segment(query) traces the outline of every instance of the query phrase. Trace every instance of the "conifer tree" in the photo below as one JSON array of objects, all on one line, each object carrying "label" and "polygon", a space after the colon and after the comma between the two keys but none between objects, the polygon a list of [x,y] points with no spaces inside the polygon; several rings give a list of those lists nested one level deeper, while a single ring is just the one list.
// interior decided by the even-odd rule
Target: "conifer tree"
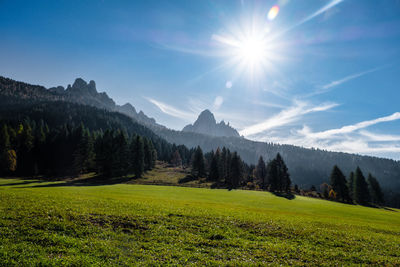
[{"label": "conifer tree", "polygon": [[153,161],[153,147],[152,143],[148,138],[144,137],[143,139],[144,149],[144,161],[145,165],[144,166],[144,170],[147,171],[153,168],[155,163]]},{"label": "conifer tree", "polygon": [[34,146],[34,138],[32,134],[32,129],[29,124],[25,124],[20,128],[19,133],[19,147],[17,152],[18,164],[17,163],[18,172],[23,175],[29,175],[33,174],[33,166],[34,168],[32,150]]},{"label": "conifer tree", "polygon": [[276,157],[276,159],[278,167],[278,173],[279,187],[280,191],[287,192],[291,191],[290,190],[291,181],[290,176],[288,172],[288,169],[283,159],[279,153],[278,153]]},{"label": "conifer tree", "polygon": [[192,165],[192,175],[197,178],[206,176],[205,175],[205,165],[203,153],[201,148],[198,146],[195,151],[193,156]]},{"label": "conifer tree", "polygon": [[272,191],[289,192],[290,190],[291,181],[290,176],[288,172],[288,169],[280,154],[278,153],[275,159],[274,159],[268,163],[266,170],[267,187],[268,187],[270,191]]},{"label": "conifer tree", "polygon": [[376,204],[380,205],[384,204],[384,196],[379,183],[375,177],[373,177],[369,172],[368,179],[369,189],[370,191],[371,201]]},{"label": "conifer tree", "polygon": [[350,200],[351,202],[354,198],[354,172],[350,172],[348,183],[348,187]]},{"label": "conifer tree", "polygon": [[46,135],[44,131],[43,121],[42,120],[40,125],[37,129],[35,135],[35,142],[33,152],[35,163],[35,170],[36,168],[38,173],[39,172],[43,173],[44,171],[46,162],[45,161],[46,154],[45,147],[46,139]]},{"label": "conifer tree", "polygon": [[369,203],[368,202],[370,201],[369,190],[368,185],[362,172],[360,168],[358,166],[355,172],[354,183],[354,199],[356,203],[364,205]]},{"label": "conifer tree", "polygon": [[126,175],[128,173],[129,169],[129,161],[128,144],[126,139],[126,135],[121,131],[119,131],[115,137],[113,139],[114,154],[114,158],[112,170],[113,175],[120,176]]},{"label": "conifer tree", "polygon": [[219,172],[220,180],[225,180],[227,175],[227,150],[224,146],[223,148],[220,157]]},{"label": "conifer tree", "polygon": [[230,174],[228,180],[228,185],[230,189],[235,188],[237,188],[240,183],[241,179],[242,181],[243,172],[242,159],[241,161],[239,154],[238,156],[237,152],[234,152],[231,158],[230,165]]},{"label": "conifer tree", "polygon": [[150,158],[149,165],[151,170],[152,169],[155,167],[157,158],[157,153],[154,147],[153,142],[149,139]]},{"label": "conifer tree", "polygon": [[266,185],[265,187],[266,171],[266,166],[264,160],[262,156],[260,156],[258,162],[258,163],[255,170],[255,177],[258,184],[262,186],[260,187],[263,189],[265,189]]},{"label": "conifer tree", "polygon": [[97,172],[102,175],[106,177],[107,177],[111,176],[112,160],[112,143],[113,139],[109,130],[106,130],[102,136],[98,137],[96,144],[96,162]]},{"label": "conifer tree", "polygon": [[137,177],[141,177],[144,171],[144,146],[142,138],[139,136],[134,136],[136,137],[132,137],[132,140],[130,145],[131,163],[131,170],[135,175]]},{"label": "conifer tree", "polygon": [[208,179],[211,181],[218,181],[220,176],[219,174],[220,156],[217,149],[217,151],[216,153],[212,152],[211,155],[212,159],[211,160],[209,174]]},{"label": "conifer tree", "polygon": [[278,190],[278,175],[277,164],[275,159],[269,161],[266,167],[266,178],[267,182],[266,186],[269,191],[274,192]]},{"label": "conifer tree", "polygon": [[336,199],[343,202],[348,202],[350,198],[346,179],[344,175],[337,165],[335,165],[332,170],[330,178],[331,184],[333,190],[336,194],[335,195]]}]

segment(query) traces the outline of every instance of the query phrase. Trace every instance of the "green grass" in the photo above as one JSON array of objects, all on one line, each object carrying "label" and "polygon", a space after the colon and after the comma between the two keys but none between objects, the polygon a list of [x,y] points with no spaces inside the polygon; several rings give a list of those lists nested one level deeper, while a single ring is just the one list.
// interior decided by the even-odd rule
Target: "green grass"
[{"label": "green grass", "polygon": [[130,184],[120,184],[101,186],[69,186],[63,182],[46,182],[9,179],[0,179],[0,265],[114,265],[177,265],[257,265],[261,264],[284,265],[381,265],[400,266],[400,211],[377,209],[343,204],[298,196],[292,200],[275,196],[267,192],[180,187]]}]

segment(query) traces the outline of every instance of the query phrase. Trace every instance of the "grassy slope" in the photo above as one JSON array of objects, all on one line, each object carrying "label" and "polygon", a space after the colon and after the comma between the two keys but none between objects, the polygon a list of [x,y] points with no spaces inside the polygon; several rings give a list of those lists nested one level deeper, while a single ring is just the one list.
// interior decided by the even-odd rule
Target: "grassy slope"
[{"label": "grassy slope", "polygon": [[355,264],[400,265],[400,212],[349,205],[297,196],[294,200],[277,197],[269,193],[239,190],[228,191],[184,187],[122,184],[102,186],[63,186],[62,182],[54,183],[0,179],[0,261],[4,264],[55,264],[67,263],[76,265],[135,264],[147,264],[156,262],[162,264],[263,264],[267,263],[280,264],[313,265]]}]

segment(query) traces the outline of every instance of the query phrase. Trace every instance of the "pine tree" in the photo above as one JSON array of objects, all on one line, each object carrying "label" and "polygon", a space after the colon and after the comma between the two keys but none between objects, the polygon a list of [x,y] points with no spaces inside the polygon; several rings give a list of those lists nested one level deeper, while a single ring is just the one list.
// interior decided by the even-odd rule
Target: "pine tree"
[{"label": "pine tree", "polygon": [[262,156],[260,156],[258,162],[258,163],[255,170],[255,176],[257,183],[262,187],[260,188],[265,189],[266,185],[265,187],[266,171],[266,166],[264,160]]},{"label": "pine tree", "polygon": [[201,148],[198,146],[195,151],[193,156],[192,165],[192,175],[197,178],[206,176],[205,175],[205,165],[203,153]]},{"label": "pine tree", "polygon": [[34,171],[33,167],[34,167],[33,159],[32,150],[34,146],[34,138],[32,134],[32,129],[29,124],[25,124],[20,128],[19,133],[19,147],[17,152],[18,164],[17,163],[18,172],[23,175],[32,175]]},{"label": "pine tree", "polygon": [[230,172],[228,181],[228,185],[230,189],[237,188],[240,183],[241,179],[242,181],[243,172],[242,159],[241,161],[239,154],[238,156],[237,152],[234,152],[231,159],[230,164]]},{"label": "pine tree", "polygon": [[130,157],[131,163],[130,161],[131,170],[135,175],[137,178],[141,177],[144,171],[144,146],[142,138],[139,136],[134,136],[136,137],[132,137],[132,140],[130,146]]},{"label": "pine tree", "polygon": [[127,174],[129,170],[129,161],[128,144],[126,139],[126,135],[121,131],[120,130],[114,138],[113,137],[114,156],[114,160],[112,168],[112,171],[113,175],[119,176],[123,176]]},{"label": "pine tree", "polygon": [[371,201],[376,204],[380,205],[384,204],[384,196],[379,183],[375,177],[373,177],[369,172],[368,179],[369,189],[370,191]]},{"label": "pine tree", "polygon": [[45,163],[46,152],[45,149],[46,139],[46,135],[44,131],[43,121],[41,121],[41,125],[37,128],[35,136],[35,143],[33,152],[35,163],[35,169],[37,169],[37,172],[43,173],[45,170],[46,161]]},{"label": "pine tree", "polygon": [[227,175],[227,151],[225,147],[223,147],[220,158],[220,162],[219,171],[220,180],[225,180]]},{"label": "pine tree", "polygon": [[271,192],[272,191],[289,192],[290,190],[291,181],[290,176],[288,172],[288,169],[280,154],[278,153],[275,159],[274,159],[268,163],[266,170],[267,186]]},{"label": "pine tree", "polygon": [[368,203],[370,199],[368,185],[363,174],[361,170],[358,166],[355,172],[354,183],[354,199],[356,203],[364,205]]},{"label": "pine tree", "polygon": [[211,160],[210,166],[208,179],[211,181],[218,181],[220,177],[219,173],[220,157],[219,153],[216,153],[212,152],[211,155],[212,159]]},{"label": "pine tree", "polygon": [[343,202],[348,201],[349,201],[350,198],[346,179],[344,175],[337,165],[335,165],[332,170],[330,178],[332,188],[335,193],[336,199]]},{"label": "pine tree", "polygon": [[267,182],[266,186],[269,191],[274,192],[278,190],[278,175],[277,164],[275,159],[269,161],[266,167],[266,178]]},{"label": "pine tree", "polygon": [[103,135],[104,136],[99,137],[96,143],[96,160],[97,172],[102,175],[106,177],[111,177],[112,175],[112,170],[115,154],[114,155],[113,140],[113,134],[111,131],[107,130]]},{"label": "pine tree", "polygon": [[155,168],[157,159],[157,151],[156,149],[152,149],[152,153],[151,164],[151,169]]},{"label": "pine tree", "polygon": [[348,184],[348,188],[349,192],[350,202],[354,199],[354,172],[351,172],[349,176]]},{"label": "pine tree", "polygon": [[144,163],[145,163],[144,167],[145,171],[147,171],[152,169],[154,165],[153,158],[153,147],[152,142],[148,139],[144,137],[143,139],[144,149]]},{"label": "pine tree", "polygon": [[288,192],[290,191],[291,180],[288,171],[288,169],[283,159],[279,153],[278,152],[276,159],[278,163],[279,177],[280,183],[280,187],[281,191]]}]

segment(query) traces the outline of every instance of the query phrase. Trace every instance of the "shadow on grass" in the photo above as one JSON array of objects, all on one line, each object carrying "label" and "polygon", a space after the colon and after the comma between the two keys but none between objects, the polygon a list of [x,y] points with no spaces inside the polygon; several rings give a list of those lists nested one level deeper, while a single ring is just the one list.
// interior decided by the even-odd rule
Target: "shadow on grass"
[{"label": "shadow on grass", "polygon": [[[90,178],[67,180],[62,180],[58,183],[41,184],[23,187],[19,187],[22,188],[29,188],[50,187],[55,187],[76,186],[94,186],[111,185],[125,183],[136,178],[132,177],[113,177],[95,176]],[[49,182],[49,180],[45,180],[43,181],[39,181],[42,182]],[[31,182],[34,183],[36,182]]]},{"label": "shadow on grass", "polygon": [[396,210],[392,209],[388,207],[383,207],[384,210],[392,211],[395,212],[399,212]]},{"label": "shadow on grass", "polygon": [[281,192],[271,192],[276,196],[286,198],[286,199],[291,200],[295,199],[296,197],[295,195],[291,193]]},{"label": "shadow on grass", "polygon": [[49,181],[43,180],[39,180],[36,178],[30,178],[32,179],[26,178],[17,178],[7,177],[7,179],[18,180],[22,180],[24,181],[10,183],[2,184],[0,184],[0,188],[2,186],[11,186],[26,185],[40,183],[47,182]]},{"label": "shadow on grass", "polygon": [[180,179],[179,180],[178,182],[179,184],[186,183],[197,180],[199,179],[191,175],[188,175]]}]

